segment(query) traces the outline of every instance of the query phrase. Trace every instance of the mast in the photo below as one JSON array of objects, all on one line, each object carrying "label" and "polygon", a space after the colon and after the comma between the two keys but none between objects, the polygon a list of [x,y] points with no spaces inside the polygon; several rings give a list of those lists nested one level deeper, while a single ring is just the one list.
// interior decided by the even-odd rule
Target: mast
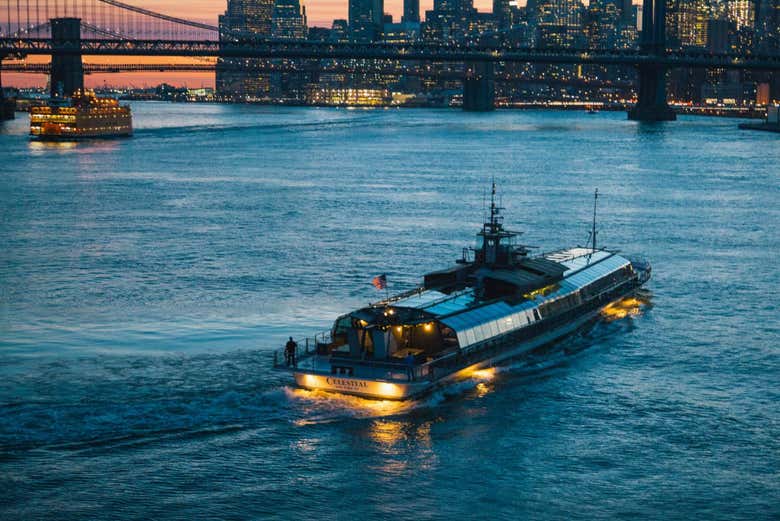
[{"label": "mast", "polygon": [[593,215],[591,236],[592,238],[592,249],[595,251],[597,248],[597,242],[596,219],[596,214],[598,194],[598,187],[595,190],[594,196]]},{"label": "mast", "polygon": [[490,219],[491,233],[495,233],[497,229],[497,221],[496,223],[497,209],[495,204],[496,186],[494,178],[492,184],[491,200],[490,213]]}]

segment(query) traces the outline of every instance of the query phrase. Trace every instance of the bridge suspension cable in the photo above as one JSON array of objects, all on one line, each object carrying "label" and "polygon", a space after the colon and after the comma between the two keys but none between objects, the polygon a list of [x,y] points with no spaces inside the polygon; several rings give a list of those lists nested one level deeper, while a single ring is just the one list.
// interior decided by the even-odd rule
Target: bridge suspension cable
[{"label": "bridge suspension cable", "polygon": [[0,0],[0,37],[48,37],[50,29],[49,21],[54,18],[67,17],[79,18],[85,23],[84,27],[104,36],[111,36],[119,38],[152,39],[156,38],[185,39],[216,39],[219,30],[218,26],[201,21],[191,20],[155,11],[116,0]]},{"label": "bridge suspension cable", "polygon": [[178,24],[211,31],[219,32],[219,28],[208,24],[171,16],[160,13],[114,0],[96,0],[100,2],[129,11],[135,12],[143,15]]}]

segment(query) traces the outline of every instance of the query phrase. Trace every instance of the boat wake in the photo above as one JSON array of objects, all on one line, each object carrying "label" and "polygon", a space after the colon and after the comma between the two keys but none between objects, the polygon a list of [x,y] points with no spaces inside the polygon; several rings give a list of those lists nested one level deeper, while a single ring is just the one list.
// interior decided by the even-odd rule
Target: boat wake
[{"label": "boat wake", "polygon": [[231,124],[205,123],[165,127],[136,129],[134,133],[135,137],[174,137],[180,135],[191,135],[195,133],[205,133],[217,135],[232,133],[244,133],[251,131],[277,132],[283,130],[294,132],[311,131],[318,131],[343,127],[350,128],[363,125],[373,118],[369,115],[363,116],[306,122],[287,122],[270,124],[264,121],[252,122],[247,122],[243,124]]},{"label": "boat wake", "polygon": [[[603,346],[615,344],[610,339],[630,332],[635,327],[633,323],[650,305],[649,295],[643,295],[637,312],[627,312],[623,318],[608,317],[564,340],[493,367],[474,371],[417,399],[405,401],[375,400],[330,392],[295,389],[282,384],[283,378],[265,368],[267,352],[244,352],[186,357],[94,357],[37,364],[28,371],[10,374],[0,386],[0,452],[7,456],[30,450],[92,451],[130,447],[173,439],[221,435],[238,430],[261,430],[275,424],[292,424],[296,426],[337,422],[347,419],[377,419],[411,415],[450,402],[460,403],[480,399],[519,381],[544,377]],[[13,389],[35,389],[31,396],[21,397]],[[634,309],[633,302],[623,302],[618,308]]]}]

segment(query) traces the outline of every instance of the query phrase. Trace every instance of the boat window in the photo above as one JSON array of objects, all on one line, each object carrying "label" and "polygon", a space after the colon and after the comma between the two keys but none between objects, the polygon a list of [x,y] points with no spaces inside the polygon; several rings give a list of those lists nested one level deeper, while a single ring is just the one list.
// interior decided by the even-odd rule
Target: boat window
[{"label": "boat window", "polygon": [[499,324],[499,321],[493,321],[488,324],[488,326],[491,332],[491,336],[495,336],[500,334],[501,332]]},{"label": "boat window", "polygon": [[501,319],[498,321],[499,329],[502,333],[506,332],[514,328],[512,317],[510,316],[504,319]]},{"label": "boat window", "polygon": [[482,340],[488,340],[499,334],[496,327],[494,322],[490,322],[492,323],[482,325],[484,335]]},{"label": "boat window", "polygon": [[347,315],[337,319],[334,325],[333,332],[334,335],[338,335],[345,334],[347,330],[352,326],[352,321],[351,316]]},{"label": "boat window", "polygon": [[363,350],[366,354],[373,354],[374,346],[372,336],[372,329],[363,329],[358,332],[361,338],[361,346]]},{"label": "boat window", "polygon": [[472,329],[474,336],[474,342],[478,342],[482,341],[485,337],[485,335],[482,326],[477,326],[473,328]]},{"label": "boat window", "polygon": [[534,308],[533,310],[533,314],[534,318],[536,321],[541,320],[541,318],[538,309]]},{"label": "boat window", "polygon": [[519,313],[515,313],[511,316],[512,322],[512,327],[514,328],[518,328],[522,326],[524,324],[524,320],[522,320],[524,315],[522,312],[517,312]]}]

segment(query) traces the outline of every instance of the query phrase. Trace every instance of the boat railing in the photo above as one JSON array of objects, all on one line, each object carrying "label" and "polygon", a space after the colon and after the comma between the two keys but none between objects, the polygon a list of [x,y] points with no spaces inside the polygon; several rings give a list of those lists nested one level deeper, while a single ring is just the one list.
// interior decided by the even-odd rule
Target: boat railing
[{"label": "boat railing", "polygon": [[294,364],[288,365],[284,347],[273,351],[273,367],[281,369],[292,369],[296,367],[303,361],[318,356],[328,359],[331,364],[338,364],[340,360],[351,365],[386,371],[386,379],[394,381],[414,381],[433,380],[439,377],[444,373],[450,373],[474,364],[476,355],[484,349],[491,341],[486,341],[476,345],[470,346],[468,352],[461,350],[453,350],[421,364],[411,365],[405,362],[396,362],[388,360],[375,360],[363,358],[356,358],[348,354],[329,350],[332,344],[331,331],[325,331],[310,337],[292,339],[297,343]]},{"label": "boat railing", "polygon": [[443,302],[457,298],[466,294],[473,293],[475,289],[471,288],[465,288],[451,293],[425,304],[424,308],[429,308],[437,305]]},{"label": "boat railing", "polygon": [[413,296],[417,294],[420,294],[425,291],[425,286],[418,286],[414,288],[398,294],[391,296],[379,301],[370,304],[371,307],[381,307]]},{"label": "boat railing", "polygon": [[[329,346],[332,342],[331,331],[327,330],[315,334],[313,337],[293,338],[293,340],[296,344],[295,353],[295,365],[301,361],[310,358],[319,353],[322,354],[326,346]],[[287,348],[283,347],[273,351],[273,367],[278,368],[289,367],[285,352]]]},{"label": "boat railing", "polygon": [[638,280],[640,285],[645,283],[649,280],[651,276],[652,270],[651,264],[645,259],[642,257],[631,256],[633,257],[628,257],[628,259],[637,273]]},{"label": "boat railing", "polygon": [[[381,307],[404,299],[411,296],[418,295],[426,291],[422,286],[381,301],[370,304],[373,307]],[[439,304],[473,292],[473,288],[465,288],[445,295],[424,304],[421,309],[429,308]]]}]

